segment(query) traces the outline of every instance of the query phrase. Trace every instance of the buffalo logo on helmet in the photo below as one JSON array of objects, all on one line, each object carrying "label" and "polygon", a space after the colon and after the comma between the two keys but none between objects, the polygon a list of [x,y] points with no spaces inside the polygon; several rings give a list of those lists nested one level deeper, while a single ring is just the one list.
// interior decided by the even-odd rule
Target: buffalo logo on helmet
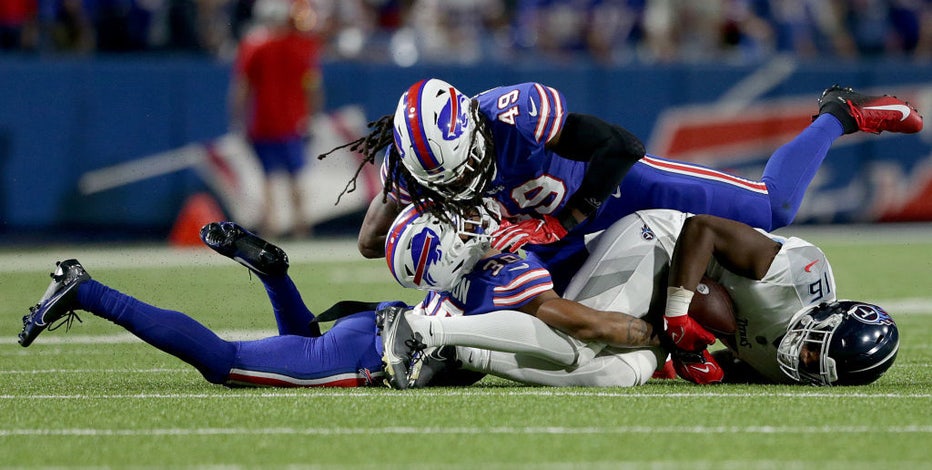
[{"label": "buffalo logo on helmet", "polygon": [[458,138],[467,130],[468,124],[468,120],[469,98],[463,95],[458,93],[452,87],[450,90],[450,97],[442,108],[437,118],[437,124],[445,140],[454,140]]},{"label": "buffalo logo on helmet", "polygon": [[858,304],[860,303],[851,305],[848,311],[851,317],[863,323],[873,325],[890,325],[895,324],[893,320],[889,315],[889,314],[879,307],[868,304]]},{"label": "buffalo logo on helmet", "polygon": [[413,283],[419,286],[422,285],[422,281],[431,286],[436,285],[436,281],[432,278],[430,271],[431,266],[441,260],[442,256],[442,252],[440,248],[440,238],[431,228],[425,228],[413,236],[411,244],[412,257],[415,262],[415,269]]}]

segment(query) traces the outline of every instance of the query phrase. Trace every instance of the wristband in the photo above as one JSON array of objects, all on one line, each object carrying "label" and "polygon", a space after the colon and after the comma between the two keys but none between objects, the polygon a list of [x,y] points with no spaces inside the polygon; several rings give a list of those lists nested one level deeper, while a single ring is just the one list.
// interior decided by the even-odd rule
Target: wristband
[{"label": "wristband", "polygon": [[694,292],[681,287],[667,287],[667,295],[665,316],[670,317],[680,317],[687,314]]}]

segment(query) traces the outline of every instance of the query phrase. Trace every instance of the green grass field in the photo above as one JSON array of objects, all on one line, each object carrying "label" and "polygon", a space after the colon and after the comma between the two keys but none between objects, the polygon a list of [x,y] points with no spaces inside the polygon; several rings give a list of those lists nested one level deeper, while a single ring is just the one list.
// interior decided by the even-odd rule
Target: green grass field
[{"label": "green grass field", "polygon": [[[743,468],[930,468],[932,455],[932,230],[904,237],[895,232],[840,237],[816,233],[806,238],[822,245],[833,265],[841,297],[872,301],[887,307],[899,325],[903,341],[896,365],[875,385],[853,388],[821,388],[798,386],[731,386],[697,387],[678,379],[627,389],[541,388],[488,378],[473,387],[399,391],[382,388],[352,389],[230,389],[206,383],[192,367],[127,335],[121,328],[88,314],[69,331],[44,332],[28,350],[15,342],[26,308],[43,294],[54,260],[77,256],[96,279],[158,306],[184,311],[226,337],[272,335],[275,327],[261,283],[237,265],[206,250],[186,251],[124,247],[99,249],[59,247],[0,252],[0,291],[4,307],[0,331],[0,468],[40,467],[393,468]],[[401,291],[390,282],[383,261],[357,261],[347,244],[285,245],[293,260],[292,274],[312,310],[320,310],[341,299],[378,300],[393,298],[414,301],[418,293]]]}]

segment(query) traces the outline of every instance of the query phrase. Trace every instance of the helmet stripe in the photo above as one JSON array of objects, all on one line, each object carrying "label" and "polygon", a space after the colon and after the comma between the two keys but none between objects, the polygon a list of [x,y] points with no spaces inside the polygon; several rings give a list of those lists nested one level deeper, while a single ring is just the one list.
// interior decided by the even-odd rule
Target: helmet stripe
[{"label": "helmet stripe", "polygon": [[426,235],[421,248],[420,256],[416,265],[415,275],[413,280],[414,284],[420,286],[423,276],[425,273],[428,260],[430,255],[429,250],[433,237],[431,233],[426,234]]},{"label": "helmet stripe", "polygon": [[394,264],[395,254],[398,248],[398,240],[401,233],[418,214],[415,206],[411,205],[405,210],[409,213],[394,225],[386,240],[386,261],[390,271],[397,281],[401,279],[396,272]]},{"label": "helmet stripe", "polygon": [[449,90],[452,108],[451,109],[449,132],[451,135],[455,132],[458,121],[459,112],[458,107],[458,99],[455,88],[451,87],[450,86]]},{"label": "helmet stripe", "polygon": [[440,164],[428,144],[422,118],[422,96],[424,87],[428,80],[421,80],[410,87],[405,98],[405,106],[406,126],[412,142],[416,156],[420,161],[425,169],[429,171],[437,168]]}]

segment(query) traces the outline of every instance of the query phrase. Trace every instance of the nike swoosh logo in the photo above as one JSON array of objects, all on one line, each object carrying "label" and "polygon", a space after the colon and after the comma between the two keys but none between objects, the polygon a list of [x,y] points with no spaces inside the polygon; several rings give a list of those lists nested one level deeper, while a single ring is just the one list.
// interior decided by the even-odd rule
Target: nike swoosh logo
[{"label": "nike swoosh logo", "polygon": [[806,273],[811,272],[812,269],[815,264],[818,263],[819,260],[815,260],[805,265],[804,269]]},{"label": "nike swoosh logo", "polygon": [[869,110],[896,111],[898,111],[901,115],[900,121],[907,119],[911,113],[910,107],[903,105],[882,105],[878,106],[865,107],[864,109]]},{"label": "nike swoosh logo", "polygon": [[707,373],[711,370],[709,365],[704,365],[701,367],[697,365],[691,365],[690,368],[699,372],[703,373]]},{"label": "nike swoosh logo", "polygon": [[516,265],[513,267],[508,269],[508,271],[512,271],[521,270],[529,268],[529,265],[526,263],[523,263]]},{"label": "nike swoosh logo", "polygon": [[671,339],[675,345],[676,344],[677,344],[683,336],[684,330],[681,326],[679,329],[675,331],[671,330],[670,333]]},{"label": "nike swoosh logo", "polygon": [[538,111],[537,110],[535,102],[531,98],[530,101],[530,109],[528,113],[531,116],[537,116]]}]

